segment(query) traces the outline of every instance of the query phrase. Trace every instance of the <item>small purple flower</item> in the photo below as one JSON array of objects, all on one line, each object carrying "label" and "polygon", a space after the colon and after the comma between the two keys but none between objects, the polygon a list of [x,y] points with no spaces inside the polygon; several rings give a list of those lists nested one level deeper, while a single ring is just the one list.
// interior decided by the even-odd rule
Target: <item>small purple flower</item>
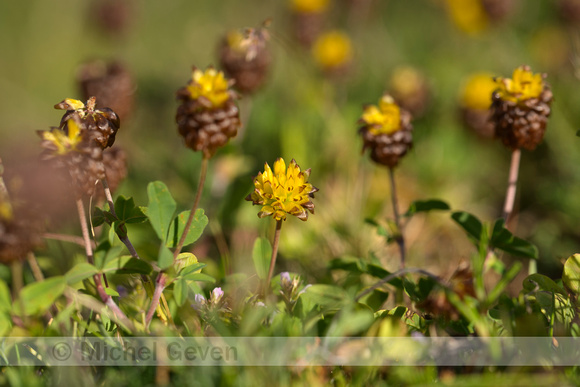
[{"label": "small purple flower", "polygon": [[192,305],[192,306],[196,311],[200,312],[205,305],[206,305],[206,300],[204,296],[200,294],[195,294],[194,302]]},{"label": "small purple flower", "polygon": [[122,285],[117,285],[116,289],[118,294],[120,298],[124,298],[128,296],[128,290]]},{"label": "small purple flower", "polygon": [[283,272],[281,273],[280,274],[280,282],[283,283],[291,282],[291,278],[289,272]]},{"label": "small purple flower", "polygon": [[212,290],[211,295],[210,301],[212,304],[216,304],[220,301],[224,294],[223,289],[222,291],[221,287],[217,287]]}]

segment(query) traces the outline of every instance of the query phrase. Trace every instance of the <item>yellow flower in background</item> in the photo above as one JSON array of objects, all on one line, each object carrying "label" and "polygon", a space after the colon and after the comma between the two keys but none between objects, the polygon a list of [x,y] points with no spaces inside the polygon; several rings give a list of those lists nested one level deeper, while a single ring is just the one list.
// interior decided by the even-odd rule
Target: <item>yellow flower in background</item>
[{"label": "yellow flower in background", "polygon": [[481,0],[447,0],[447,9],[451,18],[457,27],[469,34],[477,34],[486,28],[489,22],[487,14]]},{"label": "yellow flower in background", "polygon": [[533,74],[529,66],[520,66],[514,70],[512,78],[496,78],[495,80],[497,91],[502,100],[518,103],[530,99],[539,97],[544,88],[544,81],[541,73]]},{"label": "yellow flower in background", "polygon": [[491,97],[493,92],[497,89],[497,85],[491,73],[476,73],[470,76],[465,85],[461,93],[461,104],[465,107],[478,110],[488,110],[492,101]]},{"label": "yellow flower in background", "polygon": [[396,90],[402,95],[412,95],[420,91],[423,86],[424,80],[422,74],[417,70],[412,67],[408,66],[404,66],[394,69],[391,82],[391,87]]},{"label": "yellow flower in background", "polygon": [[66,122],[66,126],[62,130],[58,128],[54,128],[49,131],[40,131],[38,132],[43,140],[43,147],[51,149],[53,154],[61,156],[78,150],[77,146],[82,142],[83,138],[79,124],[74,119],[70,119]]},{"label": "yellow flower in background", "polygon": [[287,214],[293,215],[304,221],[308,220],[308,211],[313,214],[314,212],[314,205],[311,200],[318,189],[308,182],[310,173],[310,169],[302,171],[293,158],[287,169],[284,159],[280,158],[275,161],[273,171],[266,162],[264,172],[260,172],[254,180],[255,189],[251,194],[246,197],[246,200],[252,201],[254,205],[261,205],[262,207],[258,215],[261,218],[272,215],[276,221],[285,220]]},{"label": "yellow flower in background", "polygon": [[351,62],[353,54],[351,39],[345,34],[339,31],[330,31],[320,36],[313,45],[312,53],[317,64],[323,69],[328,70],[339,68],[347,65]]},{"label": "yellow flower in background", "polygon": [[291,0],[291,7],[295,12],[306,13],[320,13],[325,11],[329,7],[330,0]]},{"label": "yellow flower in background", "polygon": [[365,108],[360,120],[362,122],[369,126],[369,130],[373,135],[386,134],[391,134],[401,129],[401,115],[399,106],[395,102],[393,98],[389,95],[384,95],[379,102],[378,106],[374,105],[370,105]]},{"label": "yellow flower in background", "polygon": [[1,199],[0,197],[0,220],[9,221],[13,220],[13,208],[9,201]]},{"label": "yellow flower in background", "polygon": [[229,87],[230,85],[222,72],[210,67],[204,71],[195,68],[192,75],[192,80],[187,87],[192,99],[204,98],[209,101],[214,108],[221,107],[230,97]]}]

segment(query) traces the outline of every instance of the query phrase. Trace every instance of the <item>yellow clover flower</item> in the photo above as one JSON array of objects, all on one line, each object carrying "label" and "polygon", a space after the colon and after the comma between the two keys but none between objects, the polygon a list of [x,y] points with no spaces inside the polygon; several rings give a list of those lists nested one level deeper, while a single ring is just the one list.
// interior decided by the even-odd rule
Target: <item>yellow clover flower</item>
[{"label": "yellow clover flower", "polygon": [[7,201],[0,200],[0,220],[9,221],[13,220],[13,208],[9,202]]},{"label": "yellow clover flower", "polygon": [[474,35],[479,33],[487,27],[489,20],[483,4],[481,0],[447,0],[447,6],[448,12],[455,25],[466,33]]},{"label": "yellow clover flower", "polygon": [[291,0],[291,7],[295,12],[306,13],[319,13],[323,12],[328,8],[330,0]]},{"label": "yellow clover flower", "polygon": [[495,81],[498,93],[502,100],[517,103],[519,103],[530,99],[539,97],[545,87],[542,73],[533,74],[529,66],[520,66],[514,70],[512,78],[496,78]]},{"label": "yellow clover flower", "polygon": [[226,101],[230,98],[229,83],[226,79],[223,72],[215,70],[215,69],[211,67],[203,71],[195,68],[192,75],[192,80],[187,87],[192,99],[196,99],[203,98],[210,102],[212,108],[218,108],[224,105]]},{"label": "yellow clover flower", "polygon": [[339,31],[330,31],[320,36],[313,45],[312,53],[317,64],[324,70],[330,70],[340,68],[347,65],[351,62],[353,55],[352,44],[350,38],[345,34]]},{"label": "yellow clover flower", "polygon": [[488,110],[492,102],[492,93],[498,88],[492,74],[488,73],[475,73],[469,77],[462,91],[461,98],[461,102],[464,107],[479,110]]},{"label": "yellow clover flower", "polygon": [[366,106],[360,121],[369,126],[369,130],[373,135],[386,134],[391,134],[401,129],[401,116],[399,107],[390,95],[384,95],[379,102],[379,106],[373,105]]},{"label": "yellow clover flower", "polygon": [[295,216],[304,221],[308,220],[308,211],[313,214],[314,212],[314,205],[311,200],[318,189],[311,184],[307,182],[310,174],[310,169],[302,171],[293,158],[287,169],[285,162],[282,158],[278,158],[275,162],[273,171],[266,162],[264,172],[260,172],[254,180],[255,189],[251,194],[246,197],[246,200],[252,201],[254,205],[261,205],[262,207],[258,215],[261,218],[272,215],[276,221],[286,220],[286,214],[290,214]]},{"label": "yellow clover flower", "polygon": [[53,128],[49,131],[39,131],[39,134],[43,140],[44,146],[46,148],[50,148],[53,154],[60,156],[66,155],[70,152],[78,150],[78,145],[82,142],[83,138],[79,124],[73,119],[66,121],[66,127],[62,129],[57,128]]}]

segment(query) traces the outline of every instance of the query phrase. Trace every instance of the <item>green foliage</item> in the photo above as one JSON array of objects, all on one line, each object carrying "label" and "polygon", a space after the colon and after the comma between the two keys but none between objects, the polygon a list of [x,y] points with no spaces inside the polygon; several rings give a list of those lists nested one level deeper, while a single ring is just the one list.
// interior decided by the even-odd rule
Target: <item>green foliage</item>
[{"label": "green foliage", "polygon": [[[167,248],[175,248],[177,245],[184,232],[187,220],[190,214],[190,210],[181,212],[178,216],[174,218],[170,225],[168,233],[168,238],[166,244]],[[184,246],[191,244],[199,239],[208,223],[208,219],[203,209],[197,209],[191,223],[190,228],[184,242]]]},{"label": "green foliage", "polygon": [[173,253],[169,248],[167,248],[164,244],[160,245],[159,250],[157,261],[158,264],[161,270],[166,269],[173,265],[174,262]]},{"label": "green foliage", "polygon": [[483,226],[481,221],[473,215],[469,213],[462,211],[456,211],[451,214],[451,218],[461,226],[465,230],[469,237],[476,241],[479,241],[482,234],[482,230]]},{"label": "green foliage", "polygon": [[301,298],[303,304],[307,305],[305,309],[310,309],[309,307],[317,306],[320,310],[325,312],[330,311],[336,311],[353,302],[345,290],[337,286],[322,284],[316,284],[309,287],[306,293]]},{"label": "green foliage", "polygon": [[421,212],[429,212],[435,210],[450,210],[450,206],[445,202],[441,200],[435,199],[428,200],[419,200],[415,201],[410,205],[408,210],[405,212],[404,216],[409,217]]},{"label": "green foliage", "polygon": [[520,238],[516,237],[505,227],[503,219],[498,219],[494,224],[490,242],[491,245],[510,254],[534,259],[538,259],[538,251],[537,247],[526,241]]},{"label": "green foliage", "polygon": [[131,256],[121,256],[110,261],[99,271],[102,273],[107,273],[130,274],[142,274],[146,275],[151,273],[152,267],[148,262],[130,257]]},{"label": "green foliage", "polygon": [[147,217],[143,211],[144,209],[135,205],[133,197],[127,198],[120,194],[115,201],[114,205],[117,218],[121,221],[125,223],[141,223],[147,220]]},{"label": "green foliage", "polygon": [[19,298],[14,308],[15,311],[21,311],[25,315],[33,315],[45,313],[50,307],[64,292],[67,284],[67,279],[63,276],[56,276],[28,285],[21,290]]},{"label": "green foliage", "polygon": [[257,238],[254,243],[252,254],[253,263],[257,274],[260,279],[266,279],[269,269],[272,252],[272,247],[270,243],[267,239],[263,238]]},{"label": "green foliage", "polygon": [[65,276],[68,285],[73,285],[85,279],[89,278],[98,273],[98,269],[95,266],[85,262],[80,262],[68,271]]},{"label": "green foliage", "polygon": [[574,254],[567,259],[564,265],[564,271],[562,276],[562,280],[566,287],[571,290],[574,294],[579,295],[580,293],[580,254]]},{"label": "green foliage", "polygon": [[177,207],[176,203],[164,182],[156,181],[151,183],[147,187],[147,192],[149,200],[147,208],[145,212],[151,224],[157,235],[162,241],[166,241],[167,239],[170,226],[173,220],[173,217]]},{"label": "green foliage", "polygon": [[[46,3],[38,1],[1,3],[4,59],[0,64],[5,102],[0,156],[20,155],[6,163],[7,177],[13,165],[27,165],[14,144],[39,142],[32,131],[12,130],[59,125],[51,109],[55,92],[70,84],[75,65],[95,56],[113,56],[122,40],[125,63],[137,81],[135,112],[126,118],[116,143],[127,148],[131,171],[116,193],[113,212],[106,203],[92,212],[93,261],[88,260],[78,241],[50,240],[37,258],[39,269],[27,255],[13,265],[0,265],[0,336],[44,335],[107,338],[130,336],[312,336],[324,340],[336,336],[438,336],[579,336],[580,258],[577,234],[579,154],[573,126],[579,119],[575,71],[568,63],[574,37],[556,16],[561,2],[531,2],[508,15],[504,23],[488,23],[487,30],[463,34],[439,2],[374,2],[354,8],[334,2],[325,22],[329,28],[341,25],[351,36],[357,52],[351,67],[337,78],[323,76],[289,40],[292,15],[284,4],[275,2],[176,3],[172,8],[156,2],[128,3],[127,14],[135,15],[121,40],[116,31],[101,30],[97,11],[80,2]],[[44,367],[5,367],[0,374],[1,385],[115,384],[128,386],[197,384],[202,385],[448,385],[580,384],[579,367],[531,369],[520,367],[316,367],[305,362],[294,367],[107,367],[83,367],[67,370]],[[225,34],[224,26],[248,27],[255,23],[256,9],[266,17],[275,15],[268,44],[277,60],[263,89],[237,102],[245,130],[212,157],[206,186],[185,239],[186,252],[175,251],[189,216],[187,199],[195,188],[191,176],[198,171],[201,155],[184,148],[174,129],[175,91],[189,76],[190,67],[215,63],[214,40]],[[487,142],[465,130],[457,118],[459,87],[474,68],[506,76],[523,58],[537,70],[546,71],[557,100],[548,128],[547,143],[522,157],[516,207],[520,209],[519,227],[508,231],[502,219],[493,221],[506,179],[508,153],[499,143]],[[429,199],[412,201],[398,226],[393,218],[385,169],[360,156],[360,141],[355,135],[362,104],[378,100],[386,84],[392,90],[394,68],[413,62],[429,79],[431,106],[414,116],[413,149],[395,170],[400,201],[405,204],[427,192],[449,200]],[[261,282],[267,277],[272,251],[263,223],[243,199],[251,189],[251,179],[263,164],[281,156],[312,168],[312,181],[321,191],[315,195],[316,214],[304,223],[291,219],[284,223],[271,294],[259,294]],[[96,292],[94,276],[102,278],[105,290],[134,327],[126,331]],[[57,237],[81,234],[67,213],[50,226]],[[167,278],[150,326],[145,320],[158,278]],[[399,271],[396,243],[406,236],[408,271]],[[415,354],[414,348],[385,347],[385,353],[404,358]],[[453,239],[458,224],[473,244]],[[420,216],[431,211],[449,211],[452,221],[445,217]],[[281,286],[279,273],[289,271],[291,285]],[[461,259],[471,260],[468,269],[451,267]],[[49,44],[62,38],[66,26],[67,45]],[[209,223],[211,217],[211,237],[200,239]],[[140,258],[123,242],[130,237]],[[52,212],[39,200],[41,214]],[[517,280],[523,271],[531,273],[521,283]],[[478,214],[455,210],[458,204]],[[21,182],[7,180],[5,185],[18,187]],[[515,236],[525,230],[528,241]],[[2,347],[0,363],[5,355],[10,349]],[[7,233],[2,222],[0,240]],[[562,272],[560,257],[567,257]],[[65,196],[49,199],[55,204]]]},{"label": "green foliage", "polygon": [[[511,254],[534,259],[538,259],[538,249],[530,243],[520,238],[516,237],[506,228],[502,219],[497,219],[491,230],[491,235],[489,243],[491,246]],[[456,222],[464,229],[469,237],[479,246],[480,237],[481,237],[484,225],[478,218],[471,214],[462,211],[452,212],[451,218]]]}]

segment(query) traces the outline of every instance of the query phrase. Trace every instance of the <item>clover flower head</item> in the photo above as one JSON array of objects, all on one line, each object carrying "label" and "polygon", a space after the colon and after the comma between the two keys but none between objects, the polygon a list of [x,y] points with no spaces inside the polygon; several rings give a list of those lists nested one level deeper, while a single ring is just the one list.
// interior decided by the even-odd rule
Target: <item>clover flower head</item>
[{"label": "clover flower head", "polygon": [[97,109],[97,102],[95,96],[88,98],[86,104],[79,100],[68,98],[53,106],[56,109],[66,111],[61,120],[59,127],[62,128],[72,119],[76,119],[81,132],[86,132],[87,136],[91,137],[96,141],[97,145],[104,149],[113,145],[117,131],[120,127],[120,120],[117,114],[111,108],[101,108]]},{"label": "clover flower head", "polygon": [[79,150],[78,147],[82,143],[83,138],[79,123],[74,119],[69,119],[62,129],[54,127],[50,130],[44,131],[37,131],[43,141],[42,146],[55,156],[63,156]]},{"label": "clover flower head", "polygon": [[192,79],[188,85],[187,88],[190,94],[190,98],[196,100],[203,100],[208,102],[210,108],[218,108],[222,106],[230,99],[231,95],[229,88],[232,85],[226,79],[223,72],[218,71],[211,67],[210,67],[204,71],[194,68],[192,75]]},{"label": "clover flower head", "polygon": [[493,91],[497,89],[497,85],[490,73],[475,73],[469,77],[462,91],[461,98],[461,104],[465,107],[478,110],[488,110],[492,101],[491,96]]},{"label": "clover flower head", "polygon": [[489,23],[489,18],[487,14],[482,0],[447,0],[447,9],[451,18],[457,27],[468,34],[475,35],[479,33],[487,27]]},{"label": "clover flower head", "polygon": [[252,201],[254,205],[261,205],[262,207],[258,215],[261,218],[272,215],[277,221],[286,220],[286,214],[294,215],[305,222],[308,218],[308,211],[313,214],[314,212],[314,205],[311,200],[318,189],[308,182],[310,173],[310,169],[302,171],[293,158],[287,169],[284,159],[280,158],[275,161],[273,171],[266,162],[264,172],[260,172],[254,180],[255,189],[251,194],[246,197],[246,200]]},{"label": "clover flower head", "polygon": [[[226,38],[227,46],[238,55],[244,58],[245,62],[250,62],[256,59],[261,51],[266,50],[266,44],[269,39],[269,33],[266,27],[270,24],[268,19],[261,28],[248,28],[232,30],[227,33]],[[239,86],[237,77],[233,76],[236,81],[236,86]],[[232,75],[227,66],[224,69]]]},{"label": "clover flower head", "polygon": [[[83,119],[89,116],[94,116],[98,114],[104,114],[108,109],[101,110],[96,108],[96,97],[92,96],[87,100],[86,104],[79,100],[68,98],[53,106],[56,110],[65,110],[68,112],[75,112],[79,118]],[[68,114],[64,118],[68,119]],[[115,125],[119,126],[118,121]],[[118,118],[115,116],[116,120]]]},{"label": "clover flower head", "polygon": [[511,78],[496,78],[495,81],[497,89],[497,92],[502,100],[518,103],[534,98],[538,98],[544,89],[545,84],[543,75],[539,73],[533,74],[530,67],[524,65],[515,69]]},{"label": "clover flower head", "polygon": [[13,212],[13,208],[11,204],[8,200],[5,200],[0,197],[0,220],[6,221],[10,221],[12,220],[14,215]]},{"label": "clover flower head", "polygon": [[380,100],[378,105],[372,105],[366,106],[360,120],[363,123],[369,126],[369,130],[373,135],[386,134],[391,134],[401,129],[401,112],[399,107],[391,96],[386,93]]},{"label": "clover flower head", "polygon": [[392,79],[392,88],[402,95],[412,95],[418,92],[423,86],[424,81],[423,76],[418,70],[412,67],[408,66],[397,67],[393,72]]},{"label": "clover flower head", "polygon": [[345,34],[339,31],[330,31],[320,36],[313,45],[312,53],[317,64],[323,69],[329,70],[343,67],[347,65],[351,62],[353,54],[351,39]]},{"label": "clover flower head", "polygon": [[291,0],[291,7],[295,12],[304,13],[321,13],[325,11],[329,6],[330,0]]}]

